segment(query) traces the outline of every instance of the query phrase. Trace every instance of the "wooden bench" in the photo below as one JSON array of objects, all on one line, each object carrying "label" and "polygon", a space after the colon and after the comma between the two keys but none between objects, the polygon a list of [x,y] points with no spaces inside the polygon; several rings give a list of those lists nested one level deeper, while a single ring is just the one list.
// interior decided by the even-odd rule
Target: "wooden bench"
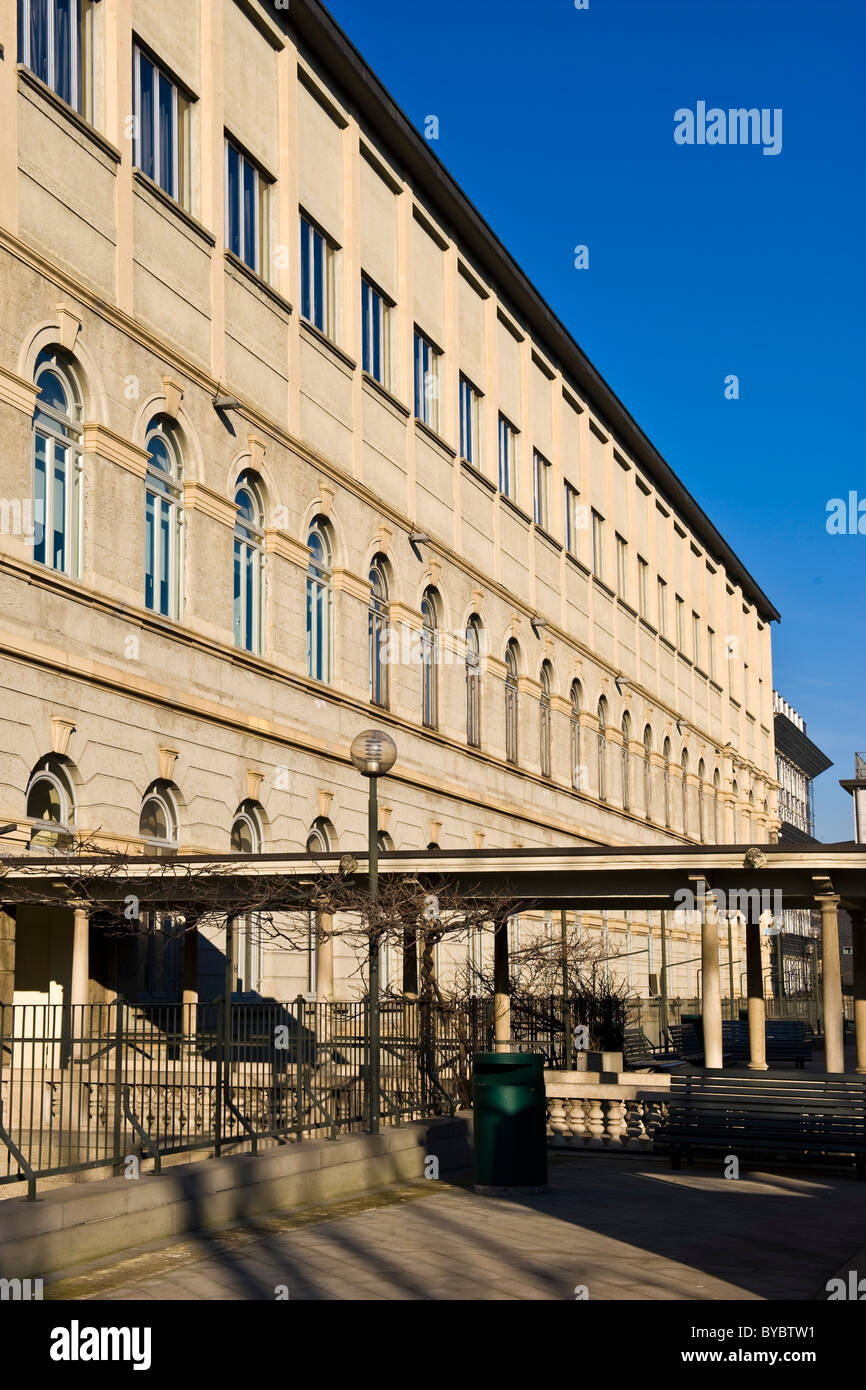
[{"label": "wooden bench", "polygon": [[[765,1027],[765,1053],[768,1066],[786,1069],[803,1068],[812,1055],[812,1035],[801,1020],[781,1020],[767,1019]],[[751,1056],[748,1023],[744,1020],[722,1020],[723,1057],[725,1066],[744,1067],[748,1065]],[[688,1062],[702,1066],[704,1058],[703,1041],[697,1028],[692,1024],[670,1025],[669,1031],[676,1054]]]},{"label": "wooden bench", "polygon": [[866,1178],[866,1082],[859,1079],[797,1072],[747,1073],[715,1069],[671,1077],[668,1115],[654,1134],[654,1147],[670,1152],[672,1167],[679,1170],[684,1155],[690,1163],[693,1149],[703,1148],[738,1156],[755,1152],[794,1153],[801,1155],[852,1155],[858,1178]]},{"label": "wooden bench", "polygon": [[641,1070],[669,1070],[683,1066],[682,1059],[667,1053],[657,1050],[641,1028],[624,1029],[623,1038],[623,1058],[625,1069],[630,1071]]}]

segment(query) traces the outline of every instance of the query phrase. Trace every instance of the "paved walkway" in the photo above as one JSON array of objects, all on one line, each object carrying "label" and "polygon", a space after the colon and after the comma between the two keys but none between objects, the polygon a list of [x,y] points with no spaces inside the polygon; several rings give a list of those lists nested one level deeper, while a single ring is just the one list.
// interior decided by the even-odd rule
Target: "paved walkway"
[{"label": "paved walkway", "polygon": [[45,1287],[50,1299],[273,1300],[280,1290],[292,1300],[575,1299],[577,1286],[585,1286],[590,1299],[713,1300],[826,1298],[826,1280],[853,1262],[866,1241],[866,1183],[858,1183],[851,1172],[790,1168],[770,1174],[753,1172],[734,1182],[717,1176],[707,1165],[675,1174],[661,1159],[581,1154],[552,1157],[549,1193],[519,1201],[476,1196],[469,1182],[417,1182],[369,1196],[130,1253],[110,1266],[70,1272]]}]

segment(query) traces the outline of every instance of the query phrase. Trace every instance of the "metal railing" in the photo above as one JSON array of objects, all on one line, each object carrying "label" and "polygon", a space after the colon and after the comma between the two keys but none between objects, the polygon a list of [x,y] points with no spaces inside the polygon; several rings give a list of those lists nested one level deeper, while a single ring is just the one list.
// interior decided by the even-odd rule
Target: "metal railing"
[{"label": "metal railing", "polygon": [[[663,1051],[670,1043],[664,1032],[662,1003],[659,998],[636,998],[628,1002],[628,1028],[641,1030],[653,1047]],[[809,1025],[816,1034],[821,1030],[821,1003],[812,998],[782,998],[766,997],[764,1002],[766,1019],[798,1019]],[[667,1026],[680,1024],[683,1018],[702,1013],[701,997],[667,999],[665,1009]],[[748,1000],[744,997],[724,997],[722,1001],[722,1019],[738,1019],[747,1008]]]},{"label": "metal railing", "polygon": [[[0,1006],[0,1184],[26,1181],[32,1197],[37,1178],[107,1166],[116,1172],[150,1158],[157,1170],[165,1157],[204,1149],[219,1154],[240,1143],[299,1141],[369,1128],[369,1035],[367,1002],[313,1003],[301,998],[286,1004],[269,1001],[247,1003],[133,1005],[120,1001],[102,1005],[22,1004]],[[381,1118],[395,1122],[451,1112],[468,1101],[471,1037],[466,1013],[422,1002],[383,1001],[381,1008]]]}]

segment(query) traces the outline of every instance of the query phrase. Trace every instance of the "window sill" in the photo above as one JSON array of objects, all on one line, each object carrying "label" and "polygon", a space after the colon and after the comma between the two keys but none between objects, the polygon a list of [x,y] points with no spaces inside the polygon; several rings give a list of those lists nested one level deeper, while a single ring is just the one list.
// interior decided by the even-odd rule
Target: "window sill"
[{"label": "window sill", "polygon": [[653,636],[659,635],[656,628],[644,617],[640,615],[640,624]]},{"label": "window sill", "polygon": [[557,553],[561,553],[563,549],[563,545],[559,542],[542,526],[536,522],[535,525],[535,532],[536,536],[545,542]]},{"label": "window sill", "polygon": [[689,668],[694,669],[693,663],[689,657],[685,656],[682,652],[678,652],[678,658],[680,662]]},{"label": "window sill", "polygon": [[405,419],[409,418],[411,411],[387,387],[368,372],[363,371],[362,375],[364,387],[369,389],[379,396]]},{"label": "window sill", "polygon": [[62,98],[23,64],[18,64],[19,86],[26,86],[67,121],[72,124],[79,133],[117,165],[123,161],[121,151],[114,145]]},{"label": "window sill", "polygon": [[141,191],[184,224],[211,247],[216,245],[216,237],[188,211],[141,170],[133,168],[133,179]]},{"label": "window sill", "polygon": [[245,280],[253,287],[269,299],[289,317],[293,312],[292,305],[272,286],[259,274],[253,270],[230,250],[226,249],[224,253],[226,268]]},{"label": "window sill", "polygon": [[622,608],[631,618],[638,618],[638,613],[626,600],[619,596],[617,600],[618,607]]},{"label": "window sill", "polygon": [[606,595],[612,599],[616,598],[614,591],[601,579],[596,575],[592,575],[593,585],[603,591]]},{"label": "window sill", "polygon": [[456,450],[451,446],[434,430],[422,420],[415,416],[415,422],[416,430],[420,430],[423,435],[440,449],[446,453],[451,461],[456,460]]},{"label": "window sill", "polygon": [[587,579],[591,577],[590,571],[579,558],[566,550],[566,556],[567,560],[581,575]]},{"label": "window sill", "polygon": [[520,508],[518,504],[505,494],[500,492],[499,496],[500,502],[528,527],[533,525],[532,518]]},{"label": "window sill", "polygon": [[676,649],[675,644],[663,634],[659,632],[659,639],[670,652],[675,653]]},{"label": "window sill", "polygon": [[495,483],[484,475],[476,466],[466,459],[460,459],[461,467],[474,481],[479,483],[492,494],[495,494],[497,490]]},{"label": "window sill", "polygon": [[335,344],[336,343],[307,319],[299,318],[302,336],[309,338],[313,345],[324,349],[328,355],[332,356],[338,364],[353,374],[357,367],[357,362]]}]

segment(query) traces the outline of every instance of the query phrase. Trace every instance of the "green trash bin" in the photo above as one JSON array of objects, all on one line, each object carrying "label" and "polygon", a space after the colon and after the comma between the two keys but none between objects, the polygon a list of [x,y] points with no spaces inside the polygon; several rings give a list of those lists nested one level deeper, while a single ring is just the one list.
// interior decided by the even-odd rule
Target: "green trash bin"
[{"label": "green trash bin", "polygon": [[476,1191],[492,1193],[544,1191],[547,1185],[546,1101],[543,1073],[544,1059],[541,1053],[480,1053],[475,1055],[473,1079],[474,1183]]}]

